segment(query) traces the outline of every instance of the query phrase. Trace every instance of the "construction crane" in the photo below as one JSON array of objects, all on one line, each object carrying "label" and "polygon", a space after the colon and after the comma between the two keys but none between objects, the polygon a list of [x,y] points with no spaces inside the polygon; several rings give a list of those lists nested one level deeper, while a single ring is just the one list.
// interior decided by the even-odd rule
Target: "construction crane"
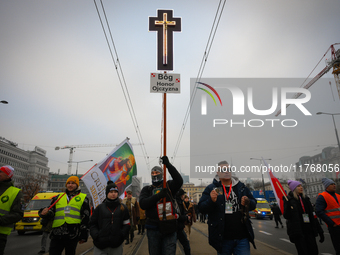
[{"label": "construction crane", "polygon": [[[307,84],[302,88],[308,89],[318,80],[332,68],[333,68],[333,72],[332,73],[334,76],[335,81],[338,92],[339,97],[340,99],[340,76],[339,78],[340,72],[340,50],[339,48],[336,52],[334,46],[335,45],[340,45],[340,43],[336,43],[331,45],[323,56],[322,58],[324,58],[329,51],[330,49],[331,51],[331,58],[330,60],[326,60],[326,67],[319,73]],[[303,93],[296,93],[292,98],[292,99],[296,99],[300,97]],[[281,108],[275,115],[276,117],[281,114]],[[287,104],[286,107],[287,108],[290,104]]]},{"label": "construction crane", "polygon": [[[87,145],[69,145],[61,147],[59,146],[55,147],[55,150],[64,149],[69,149],[70,151],[68,165],[68,169],[67,174],[70,175],[71,173],[72,168],[72,164],[74,149],[77,148],[83,148],[100,147],[114,147],[119,145],[117,144],[89,144]],[[133,145],[142,145],[140,144],[130,144]]]}]

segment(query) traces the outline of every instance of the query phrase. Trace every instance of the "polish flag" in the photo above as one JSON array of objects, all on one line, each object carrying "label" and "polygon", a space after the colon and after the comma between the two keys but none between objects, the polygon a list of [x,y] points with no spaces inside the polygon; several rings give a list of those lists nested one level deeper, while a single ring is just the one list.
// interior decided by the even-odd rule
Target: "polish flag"
[{"label": "polish flag", "polygon": [[283,201],[283,196],[286,200],[287,199],[287,195],[278,179],[276,178],[271,170],[268,165],[266,161],[262,158],[263,161],[267,168],[267,173],[268,173],[271,184],[276,200],[277,201],[279,206],[282,213],[282,215],[284,210]]}]

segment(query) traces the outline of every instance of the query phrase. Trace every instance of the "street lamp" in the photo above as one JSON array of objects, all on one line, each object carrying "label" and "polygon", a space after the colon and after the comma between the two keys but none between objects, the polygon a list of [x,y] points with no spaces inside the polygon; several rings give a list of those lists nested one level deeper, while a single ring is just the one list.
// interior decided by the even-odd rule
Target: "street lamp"
[{"label": "street lamp", "polygon": [[335,132],[337,140],[339,151],[340,153],[340,144],[337,130],[335,122],[334,115],[340,115],[340,113],[335,113],[333,114],[329,113],[319,112],[315,114],[319,115],[323,114],[327,115],[331,115],[332,117],[335,130]]},{"label": "street lamp", "polygon": [[[262,182],[264,197],[266,200],[265,188],[264,181],[263,170],[262,163],[262,159],[256,158],[250,158],[250,160],[259,160],[260,162],[261,171],[262,177]],[[263,159],[266,160],[272,160],[270,159]]]},{"label": "street lamp", "polygon": [[68,161],[68,163],[77,163],[76,172],[76,177],[78,174],[78,164],[80,163],[94,161],[92,160],[85,160],[83,161]]}]

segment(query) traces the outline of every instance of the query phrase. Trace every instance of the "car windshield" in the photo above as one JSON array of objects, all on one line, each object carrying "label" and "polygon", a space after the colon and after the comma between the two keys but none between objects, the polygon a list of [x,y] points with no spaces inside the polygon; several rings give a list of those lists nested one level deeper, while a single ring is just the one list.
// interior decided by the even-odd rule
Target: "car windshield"
[{"label": "car windshield", "polygon": [[50,205],[51,201],[51,199],[45,199],[41,200],[31,200],[25,209],[26,210],[40,210],[42,208],[48,207]]},{"label": "car windshield", "polygon": [[256,207],[259,208],[270,209],[270,207],[268,203],[257,203]]}]

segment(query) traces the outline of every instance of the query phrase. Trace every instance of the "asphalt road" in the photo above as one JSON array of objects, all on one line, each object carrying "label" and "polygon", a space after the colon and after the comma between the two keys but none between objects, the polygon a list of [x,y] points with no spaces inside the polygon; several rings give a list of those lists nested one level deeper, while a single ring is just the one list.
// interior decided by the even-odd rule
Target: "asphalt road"
[{"label": "asphalt road", "polygon": [[[40,244],[42,235],[40,233],[36,232],[28,232],[24,235],[19,236],[16,231],[14,231],[8,236],[5,251],[5,255],[37,255],[41,248]],[[48,238],[48,242],[49,244],[49,240]]]},{"label": "asphalt road", "polygon": [[[255,239],[263,243],[265,243],[280,250],[293,254],[297,254],[294,244],[290,243],[286,232],[286,228],[275,229],[275,221],[267,219],[263,220],[252,219],[255,236]],[[25,235],[19,236],[15,230],[8,237],[7,243],[5,251],[5,255],[14,255],[18,254],[35,255],[40,251],[41,234],[36,232],[27,232]],[[325,242],[321,244],[318,241],[319,254],[324,255],[336,255],[332,245],[326,225],[322,225],[325,232]],[[191,240],[193,254],[209,254],[199,248],[200,252],[194,248],[203,246],[199,245],[204,242],[197,237],[204,238],[200,235]],[[203,228],[201,229],[207,236],[207,225],[200,223],[203,226],[193,224],[197,228]],[[204,247],[209,248],[206,239]],[[93,242],[88,242],[91,247]],[[124,248],[128,252],[128,246]],[[284,226],[286,222],[282,219]],[[195,240],[200,242],[194,243]]]},{"label": "asphalt road", "polygon": [[[286,230],[287,232],[285,221],[281,216],[281,220],[284,224],[284,228],[275,228],[275,221],[267,219],[252,219],[255,236],[255,240],[256,239],[263,242],[282,250],[293,254],[297,254],[295,247],[295,245],[290,242]],[[319,237],[317,237],[317,242],[319,250],[319,254],[324,255],[328,255],[335,254],[333,247],[327,227],[323,224],[322,226],[324,231],[325,239],[324,243],[319,243]]]}]

